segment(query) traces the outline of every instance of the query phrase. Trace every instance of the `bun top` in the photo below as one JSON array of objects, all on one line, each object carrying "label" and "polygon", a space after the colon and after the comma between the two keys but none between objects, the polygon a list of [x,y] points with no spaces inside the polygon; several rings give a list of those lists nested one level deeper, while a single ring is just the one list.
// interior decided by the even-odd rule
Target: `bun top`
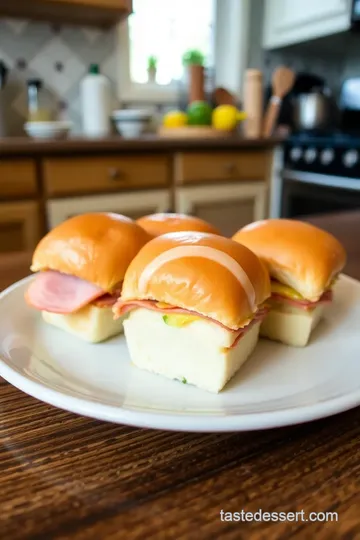
[{"label": "bun top", "polygon": [[158,213],[156,214],[148,215],[138,219],[137,224],[139,225],[152,236],[156,237],[160,235],[173,232],[190,231],[205,232],[220,235],[220,231],[202,219],[184,214],[176,213]]},{"label": "bun top", "polygon": [[253,223],[243,228],[234,235],[233,239],[252,250],[264,261],[272,277],[284,284],[293,288],[309,301],[318,301],[325,289],[329,287],[333,279],[343,268],[346,262],[346,253],[340,242],[329,233],[310,224],[295,220],[279,219],[270,219]]},{"label": "bun top", "polygon": [[112,292],[123,281],[125,273],[131,261],[141,248],[150,239],[146,232],[142,229],[131,219],[121,215],[109,213],[90,213],[76,216],[62,223],[50,231],[40,242],[34,252],[31,269],[34,272],[48,270],[53,270],[72,275],[88,281],[100,287],[107,292]]},{"label": "bun top", "polygon": [[157,237],[144,246],[130,265],[125,277],[120,302],[128,302],[135,300],[154,300],[201,314],[219,322],[232,329],[238,329],[245,325],[259,307],[270,295],[270,279],[265,267],[251,251],[230,239],[207,233],[191,232],[177,232]]}]

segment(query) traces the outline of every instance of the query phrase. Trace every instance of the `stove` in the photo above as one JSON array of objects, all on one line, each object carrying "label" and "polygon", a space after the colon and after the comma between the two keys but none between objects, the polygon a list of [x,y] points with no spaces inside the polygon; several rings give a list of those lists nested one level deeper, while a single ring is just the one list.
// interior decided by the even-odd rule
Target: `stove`
[{"label": "stove", "polygon": [[327,132],[302,132],[291,135],[285,143],[284,154],[284,165],[285,169],[302,171],[308,173],[312,173],[324,175],[354,179],[358,180],[360,190],[360,133]]},{"label": "stove", "polygon": [[336,127],[330,130],[306,131],[294,133],[284,142],[282,170],[280,174],[274,176],[272,180],[272,198],[271,213],[273,217],[294,217],[333,212],[360,209],[360,78],[352,78],[344,81],[341,91],[338,105],[341,113]]},{"label": "stove", "polygon": [[273,180],[272,191],[272,217],[279,217],[294,218],[303,216],[348,210],[360,209],[360,132],[349,132],[334,131],[330,132],[302,132],[292,134],[284,144],[283,167],[281,174]]}]

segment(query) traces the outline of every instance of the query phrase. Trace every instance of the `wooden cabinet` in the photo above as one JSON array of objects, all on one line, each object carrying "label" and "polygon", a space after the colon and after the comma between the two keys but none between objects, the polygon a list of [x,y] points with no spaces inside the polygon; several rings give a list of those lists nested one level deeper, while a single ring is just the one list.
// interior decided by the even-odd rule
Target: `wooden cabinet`
[{"label": "wooden cabinet", "polygon": [[214,152],[210,154],[207,152],[186,153],[180,154],[176,157],[177,184],[189,184],[207,182],[250,180],[264,180],[270,158],[270,154],[266,152],[250,151],[242,152]]},{"label": "wooden cabinet", "polygon": [[352,0],[265,0],[265,6],[263,36],[263,48],[270,49],[283,46],[314,39],[324,36],[344,31],[350,28],[350,24]]},{"label": "wooden cabinet", "polygon": [[266,183],[255,182],[251,183],[223,184],[191,187],[181,187],[176,190],[176,211],[197,216],[211,223],[218,228],[223,235],[227,236],[231,236],[242,227],[253,221],[263,219],[268,216],[267,189]]},{"label": "wooden cabinet", "polygon": [[30,160],[0,160],[0,199],[22,197],[35,194],[37,190],[36,171],[34,162]]},{"label": "wooden cabinet", "polygon": [[61,159],[46,159],[43,166],[45,189],[49,196],[60,196],[96,192],[102,192],[123,191],[135,189],[144,189],[154,187],[164,187],[170,184],[170,161],[167,156],[145,155],[117,157],[119,156]]},{"label": "wooden cabinet", "polygon": [[27,202],[4,202],[0,203],[0,252],[3,253],[7,252],[32,251],[38,242],[41,234],[39,205],[35,202],[29,201]]},{"label": "wooden cabinet", "polygon": [[6,0],[0,0],[0,16],[9,16],[53,21],[103,27],[115,25],[121,20],[127,17],[132,11],[132,0],[16,0],[12,1]]},{"label": "wooden cabinet", "polygon": [[170,190],[158,190],[119,194],[102,195],[82,197],[74,197],[70,199],[61,199],[48,201],[47,206],[47,215],[48,227],[51,229],[72,216],[89,212],[113,212],[125,215],[133,219],[136,219],[144,215],[153,213],[171,211]]},{"label": "wooden cabinet", "polygon": [[110,140],[108,147],[104,141],[92,154],[92,146],[78,149],[74,141],[65,149],[47,145],[35,156],[26,150],[21,154],[10,153],[0,159],[0,252],[32,251],[43,234],[73,216],[93,212],[112,212],[126,215],[133,219],[149,214],[174,211],[196,215],[213,224],[226,236],[230,236],[243,226],[253,221],[268,217],[268,187],[273,171],[273,149],[266,145],[249,145],[238,149],[195,147],[168,146],[167,142],[153,150],[144,142],[144,148],[134,149],[132,141],[128,151]]}]

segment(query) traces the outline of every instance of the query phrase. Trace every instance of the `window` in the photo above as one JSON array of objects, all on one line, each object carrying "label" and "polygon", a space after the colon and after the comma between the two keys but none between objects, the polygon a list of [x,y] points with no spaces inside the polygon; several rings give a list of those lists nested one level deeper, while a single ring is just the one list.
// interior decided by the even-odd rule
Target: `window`
[{"label": "window", "polygon": [[189,49],[198,49],[205,55],[207,66],[213,67],[214,49],[215,0],[133,0],[134,13],[129,17],[130,77],[132,82],[143,84],[148,82],[148,56],[154,56],[157,60],[156,84],[168,85],[181,79],[183,73],[182,58],[185,51]]},{"label": "window", "polygon": [[[121,102],[164,103],[177,102],[179,95],[179,80],[183,80],[184,70],[182,63],[183,54],[190,49],[197,49],[204,55],[206,67],[210,68],[209,73],[215,75],[215,84],[226,88],[238,96],[241,92],[243,73],[247,66],[248,52],[250,0],[133,0],[133,14],[119,28],[119,70],[118,95]],[[148,60],[151,55],[157,58],[156,81],[148,75]]]}]

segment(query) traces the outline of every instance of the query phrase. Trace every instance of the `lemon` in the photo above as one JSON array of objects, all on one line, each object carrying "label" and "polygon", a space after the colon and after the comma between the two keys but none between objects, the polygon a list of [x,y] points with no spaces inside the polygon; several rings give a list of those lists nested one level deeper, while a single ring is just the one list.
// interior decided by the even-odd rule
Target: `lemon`
[{"label": "lemon", "polygon": [[164,115],[163,122],[164,127],[171,128],[176,128],[184,126],[187,124],[188,120],[187,114],[181,111],[171,111]]},{"label": "lemon", "polygon": [[244,112],[239,110],[235,107],[231,105],[221,105],[214,109],[212,117],[212,124],[215,129],[227,131],[231,131],[235,129],[238,123],[243,120],[246,116]]}]

